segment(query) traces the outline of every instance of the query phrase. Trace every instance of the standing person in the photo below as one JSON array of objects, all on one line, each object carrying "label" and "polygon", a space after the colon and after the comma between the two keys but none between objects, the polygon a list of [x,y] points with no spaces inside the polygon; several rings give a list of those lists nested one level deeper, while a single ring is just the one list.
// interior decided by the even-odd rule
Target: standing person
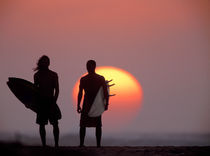
[{"label": "standing person", "polygon": [[37,114],[36,123],[39,124],[39,130],[42,143],[43,147],[47,146],[46,145],[46,134],[45,125],[48,125],[48,119],[50,123],[53,127],[53,131],[55,144],[55,147],[58,147],[59,137],[59,132],[58,119],[62,118],[61,117],[61,114],[59,109],[56,103],[59,93],[59,87],[58,76],[56,72],[52,71],[49,69],[50,61],[49,57],[45,55],[44,55],[37,61],[37,66],[34,70],[34,71],[38,71],[34,74],[34,84],[38,87],[41,97],[39,105],[39,110],[40,110]]},{"label": "standing person", "polygon": [[[109,109],[108,108],[108,95],[106,83],[104,77],[95,73],[96,63],[94,60],[89,60],[86,65],[86,66],[88,73],[88,74],[80,79],[79,91],[78,95],[78,99],[77,112],[80,113],[81,113],[80,126],[80,147],[84,147],[84,142],[86,130],[86,127],[95,127],[96,129],[95,133],[96,135],[97,147],[101,147],[102,126],[101,119],[101,115],[97,117],[90,117],[89,118],[88,113],[93,103],[97,93],[102,85],[103,89],[104,95],[104,97],[106,101],[105,110]],[[80,106],[81,101],[83,94],[83,90],[85,94],[84,97],[84,99],[82,109]]]}]

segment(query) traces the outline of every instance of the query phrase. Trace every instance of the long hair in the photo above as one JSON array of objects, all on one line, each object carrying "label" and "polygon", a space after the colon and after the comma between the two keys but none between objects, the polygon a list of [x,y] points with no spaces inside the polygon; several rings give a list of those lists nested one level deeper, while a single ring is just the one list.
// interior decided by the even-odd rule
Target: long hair
[{"label": "long hair", "polygon": [[50,60],[48,56],[44,55],[40,57],[37,63],[37,67],[32,70],[37,71],[44,69],[48,69],[48,68],[50,64]]}]

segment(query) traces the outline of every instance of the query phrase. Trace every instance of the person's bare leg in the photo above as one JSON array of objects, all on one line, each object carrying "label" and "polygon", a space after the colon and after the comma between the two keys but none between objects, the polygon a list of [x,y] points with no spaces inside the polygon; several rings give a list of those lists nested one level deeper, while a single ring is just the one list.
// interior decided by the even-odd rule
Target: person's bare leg
[{"label": "person's bare leg", "polygon": [[86,131],[86,127],[80,127],[80,147],[84,147],[84,142]]},{"label": "person's bare leg", "polygon": [[102,130],[101,125],[100,127],[96,127],[96,135],[97,147],[101,147],[101,142]]},{"label": "person's bare leg", "polygon": [[54,137],[55,147],[58,147],[59,145],[59,129],[58,124],[54,124],[53,127],[53,131]]},{"label": "person's bare leg", "polygon": [[39,130],[42,143],[42,146],[45,147],[46,145],[46,134],[45,125],[40,125]]}]

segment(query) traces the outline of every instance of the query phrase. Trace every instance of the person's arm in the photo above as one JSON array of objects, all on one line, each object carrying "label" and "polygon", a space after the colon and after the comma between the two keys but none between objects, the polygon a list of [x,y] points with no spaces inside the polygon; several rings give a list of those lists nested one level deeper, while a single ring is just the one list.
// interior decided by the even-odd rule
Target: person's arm
[{"label": "person's arm", "polygon": [[83,88],[81,84],[81,80],[80,82],[79,89],[77,103],[77,112],[80,113],[81,113],[81,109],[80,105],[83,94]]},{"label": "person's arm", "polygon": [[37,88],[38,86],[38,79],[36,74],[34,74],[34,84]]},{"label": "person's arm", "polygon": [[[35,73],[33,77],[34,81],[34,85],[37,89],[38,87],[38,78],[36,74]],[[28,107],[30,106],[26,105],[27,108],[30,108]]]},{"label": "person's arm", "polygon": [[55,92],[54,97],[55,103],[57,101],[59,93],[59,85],[58,76],[56,74],[55,87]]}]

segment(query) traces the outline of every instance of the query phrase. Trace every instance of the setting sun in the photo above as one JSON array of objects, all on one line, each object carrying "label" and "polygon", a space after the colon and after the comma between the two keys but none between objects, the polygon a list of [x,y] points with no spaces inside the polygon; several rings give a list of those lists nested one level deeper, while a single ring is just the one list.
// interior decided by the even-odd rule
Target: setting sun
[{"label": "setting sun", "polygon": [[[142,100],[143,96],[143,92],[141,86],[134,76],[133,76],[129,73],[126,71],[119,68],[108,66],[102,66],[104,67],[100,67],[96,68],[96,73],[101,75],[105,77],[106,80],[113,80],[108,84],[110,85],[115,84],[114,86],[110,87],[110,95],[116,94],[115,96],[111,96],[110,98],[108,111],[105,112],[103,116],[103,123],[106,124],[113,126],[115,125],[117,126],[126,124],[126,120],[128,123],[138,112],[141,105]],[[79,80],[78,80],[75,85],[73,91],[73,98],[75,105],[76,103],[79,86]]]}]

